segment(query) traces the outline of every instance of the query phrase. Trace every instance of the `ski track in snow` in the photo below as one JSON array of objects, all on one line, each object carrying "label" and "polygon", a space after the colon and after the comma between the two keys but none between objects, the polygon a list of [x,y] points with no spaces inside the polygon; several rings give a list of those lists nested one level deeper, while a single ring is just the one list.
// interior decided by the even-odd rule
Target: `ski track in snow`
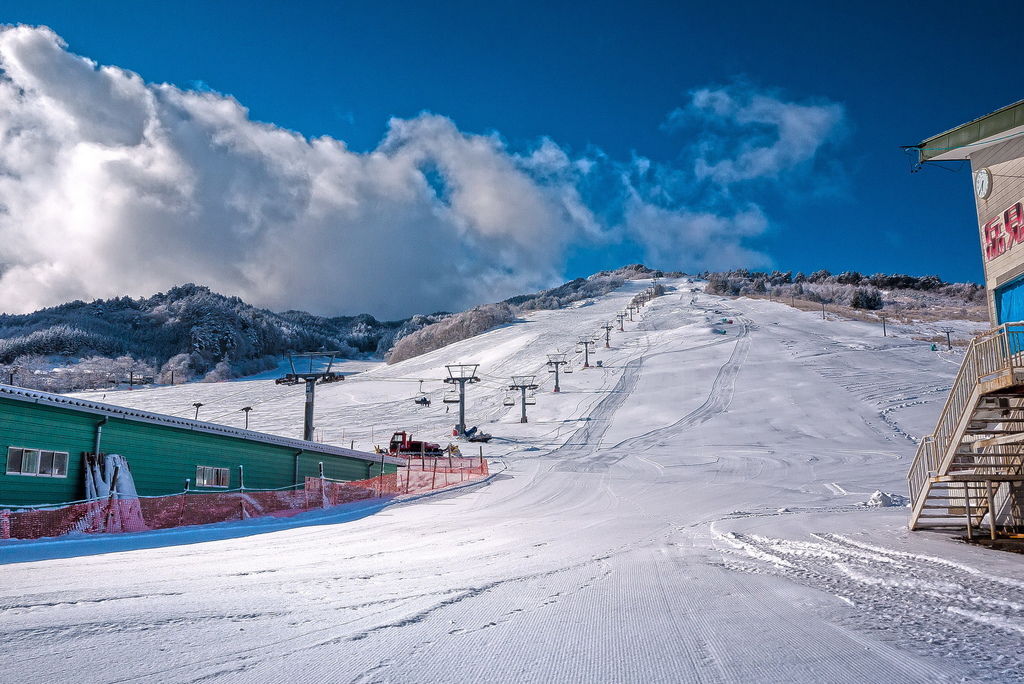
[{"label": "ski track in snow", "polygon": [[839,621],[860,631],[882,633],[906,649],[925,655],[936,652],[967,666],[971,680],[1016,681],[1024,680],[1024,663],[1019,653],[1024,626],[1024,582],[979,572],[975,568],[948,562],[944,559],[860,543],[842,535],[823,533],[812,534],[814,541],[781,539],[756,535],[726,533],[723,537],[723,566],[740,572],[775,574],[837,596],[851,605],[853,610]]},{"label": "ski track in snow", "polygon": [[[486,451],[496,474],[484,483],[404,502],[277,521],[253,521],[139,535],[1,544],[0,668],[4,681],[157,682],[336,681],[340,682],[563,681],[711,682],[1007,681],[1024,679],[1024,586],[1017,558],[955,543],[938,534],[908,534],[905,509],[868,509],[858,505],[876,489],[902,492],[915,437],[929,432],[956,368],[923,344],[882,337],[867,323],[827,321],[770,301],[710,297],[674,280],[677,291],[655,300],[596,354],[605,364],[563,376],[563,393],[552,394],[544,353],[571,350],[577,338],[612,318],[646,282],[629,283],[619,292],[562,311],[530,313],[524,320],[394,366],[377,365],[317,393],[317,426],[327,440],[369,448],[400,428],[443,443],[455,418],[440,401],[445,362],[479,362],[482,382],[469,389],[469,418],[497,436]],[[184,415],[200,400],[207,417],[236,425],[248,403],[255,428],[295,437],[303,392],[261,380],[108,393],[106,401]],[[528,424],[501,402],[508,374],[533,372],[542,384]],[[416,408],[420,378],[434,406]]]}]

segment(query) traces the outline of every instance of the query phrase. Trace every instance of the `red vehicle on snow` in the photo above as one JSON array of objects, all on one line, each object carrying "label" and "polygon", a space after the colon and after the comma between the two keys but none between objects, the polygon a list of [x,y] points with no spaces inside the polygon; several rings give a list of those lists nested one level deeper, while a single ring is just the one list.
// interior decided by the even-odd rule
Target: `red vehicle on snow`
[{"label": "red vehicle on snow", "polygon": [[406,457],[420,455],[429,456],[441,456],[443,451],[439,444],[416,440],[411,440],[411,434],[404,431],[395,431],[390,441],[387,453],[394,456],[404,456]]}]

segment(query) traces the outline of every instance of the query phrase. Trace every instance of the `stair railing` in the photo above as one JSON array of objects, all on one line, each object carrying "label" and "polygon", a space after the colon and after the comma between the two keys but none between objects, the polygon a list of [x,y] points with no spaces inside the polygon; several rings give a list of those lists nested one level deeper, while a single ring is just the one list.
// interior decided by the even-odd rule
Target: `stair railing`
[{"label": "stair railing", "polygon": [[1024,368],[1024,323],[1007,323],[979,335],[970,344],[932,435],[922,439],[908,474],[909,486],[912,501],[916,503],[924,489],[928,478],[936,474],[966,410],[973,408],[969,403],[978,383],[1005,372],[1013,373],[1016,368]]}]

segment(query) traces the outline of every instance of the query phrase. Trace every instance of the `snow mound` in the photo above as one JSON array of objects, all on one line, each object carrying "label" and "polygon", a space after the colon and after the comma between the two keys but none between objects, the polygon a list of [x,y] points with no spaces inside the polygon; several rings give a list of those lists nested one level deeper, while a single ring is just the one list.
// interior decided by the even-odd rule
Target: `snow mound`
[{"label": "snow mound", "polygon": [[884,492],[880,490],[876,490],[871,496],[868,501],[863,504],[869,507],[903,507],[909,505],[909,498],[898,494]]}]

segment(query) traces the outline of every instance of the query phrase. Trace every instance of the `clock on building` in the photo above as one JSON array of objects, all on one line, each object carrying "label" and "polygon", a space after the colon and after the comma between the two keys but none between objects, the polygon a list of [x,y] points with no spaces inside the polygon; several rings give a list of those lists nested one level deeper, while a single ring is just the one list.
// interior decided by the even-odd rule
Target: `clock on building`
[{"label": "clock on building", "polygon": [[974,173],[974,185],[977,197],[980,199],[987,199],[991,193],[992,185],[992,174],[988,168],[983,168]]}]

